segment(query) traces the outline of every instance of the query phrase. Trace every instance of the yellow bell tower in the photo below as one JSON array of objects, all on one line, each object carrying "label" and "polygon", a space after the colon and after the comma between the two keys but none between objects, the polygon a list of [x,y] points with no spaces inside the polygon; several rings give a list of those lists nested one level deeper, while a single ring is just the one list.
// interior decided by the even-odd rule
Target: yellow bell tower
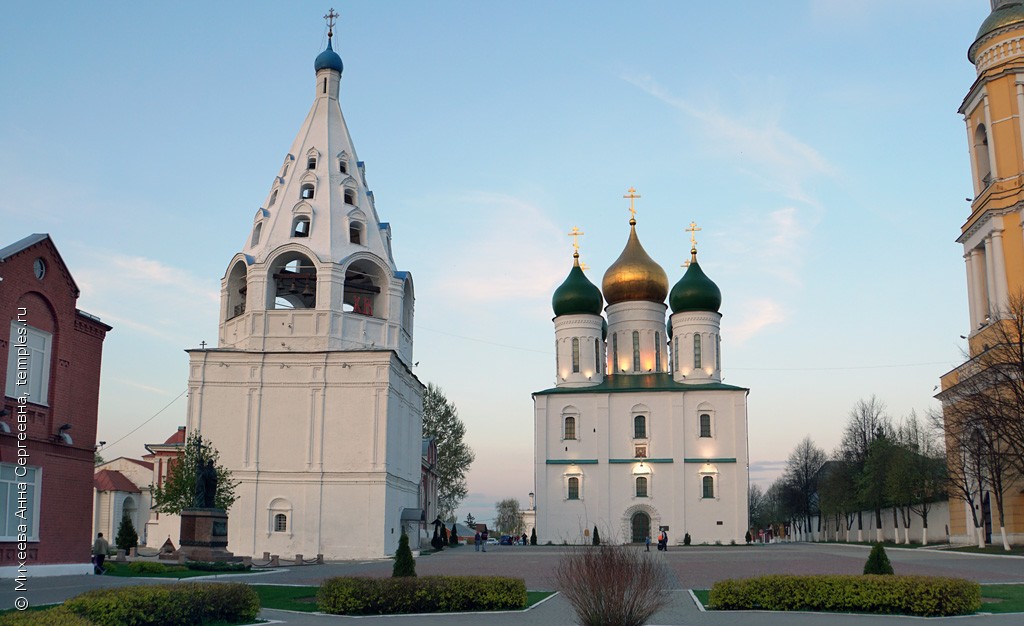
[{"label": "yellow bell tower", "polygon": [[974,190],[970,216],[964,224],[958,242],[963,244],[967,275],[970,321],[969,346],[971,357],[979,354],[988,342],[986,330],[1005,313],[1010,295],[1021,292],[1024,287],[1024,234],[1022,228],[1024,201],[1024,128],[1020,117],[1024,109],[1024,3],[1020,0],[992,0],[992,12],[980,27],[976,39],[969,49],[968,58],[977,68],[977,77],[959,109],[965,120]]},{"label": "yellow bell tower", "polygon": [[[971,461],[982,457],[980,442],[993,439],[997,448],[1005,444],[980,417],[1000,394],[991,390],[1023,388],[1014,382],[1000,382],[1000,374],[1006,371],[1007,356],[1019,341],[1019,298],[1024,297],[1024,74],[1024,0],[991,0],[992,10],[979,29],[967,55],[978,74],[959,109],[965,120],[973,184],[970,214],[957,241],[963,245],[966,265],[970,324],[968,339],[969,360],[940,378],[942,390],[937,397],[943,403],[948,465],[954,485],[951,489],[949,534],[952,543],[996,543],[995,530],[999,529],[1003,545],[1019,544],[1024,538],[1024,481],[1008,479],[1001,489],[990,469]],[[1004,407],[997,411],[1010,419],[1020,419]],[[1003,498],[1003,515],[998,514],[1000,492]]]}]

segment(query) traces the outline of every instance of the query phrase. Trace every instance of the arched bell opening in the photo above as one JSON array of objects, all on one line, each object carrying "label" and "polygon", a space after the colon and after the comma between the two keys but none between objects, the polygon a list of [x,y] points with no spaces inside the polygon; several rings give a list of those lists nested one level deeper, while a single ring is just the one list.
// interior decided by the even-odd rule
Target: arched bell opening
[{"label": "arched bell opening", "polygon": [[386,307],[385,302],[386,292],[383,296],[381,291],[386,291],[387,280],[380,267],[368,260],[357,260],[346,269],[343,307],[342,311],[381,318],[386,317]]},{"label": "arched bell opening", "polygon": [[247,267],[244,261],[239,260],[232,267],[229,273],[227,283],[227,304],[226,319],[230,320],[245,313],[246,309],[247,279]]},{"label": "arched bell opening", "polygon": [[268,293],[269,298],[268,309],[302,309],[315,308],[316,302],[316,267],[308,257],[298,252],[292,252],[283,255],[274,261],[271,269]]}]

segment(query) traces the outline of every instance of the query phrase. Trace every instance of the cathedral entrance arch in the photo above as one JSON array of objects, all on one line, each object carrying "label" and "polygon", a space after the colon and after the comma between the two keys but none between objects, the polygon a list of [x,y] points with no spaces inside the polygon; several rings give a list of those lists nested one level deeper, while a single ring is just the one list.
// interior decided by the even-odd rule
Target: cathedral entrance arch
[{"label": "cathedral entrance arch", "polygon": [[649,514],[640,511],[633,514],[631,521],[631,541],[634,543],[642,543],[646,541],[646,538],[650,536],[650,529],[651,527]]},{"label": "cathedral entrance arch", "polygon": [[654,507],[646,504],[638,504],[626,509],[621,520],[622,524],[622,536],[625,541],[633,543],[645,543],[646,537],[651,536],[651,529],[657,527],[660,523],[660,515]]}]

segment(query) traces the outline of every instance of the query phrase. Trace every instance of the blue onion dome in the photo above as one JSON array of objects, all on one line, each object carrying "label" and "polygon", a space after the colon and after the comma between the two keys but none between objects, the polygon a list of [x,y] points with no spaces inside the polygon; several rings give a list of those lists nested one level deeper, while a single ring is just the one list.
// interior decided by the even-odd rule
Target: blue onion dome
[{"label": "blue onion dome", "polygon": [[314,63],[315,71],[319,72],[322,69],[331,69],[341,73],[343,70],[343,65],[341,57],[333,50],[330,37],[329,37],[326,49],[317,56]]},{"label": "blue onion dome", "polygon": [[701,270],[696,257],[696,249],[692,247],[691,252],[692,257],[687,269],[683,276],[672,289],[669,298],[669,304],[673,313],[693,311],[705,311],[718,312],[722,301],[720,288]]},{"label": "blue onion dome", "polygon": [[579,252],[573,254],[574,261],[573,266],[564,282],[555,291],[552,298],[552,305],[555,316],[574,314],[585,314],[600,315],[603,303],[603,299],[600,290],[588,280],[579,264]]},{"label": "blue onion dome", "polygon": [[631,230],[625,248],[615,262],[607,269],[602,282],[602,290],[609,305],[627,301],[647,301],[663,303],[668,293],[668,280],[664,269],[649,256],[640,243],[636,233],[635,220],[630,220]]},{"label": "blue onion dome", "polygon": [[984,21],[979,29],[974,42],[970,47],[968,53],[968,59],[974,64],[980,40],[987,35],[1003,28],[1024,23],[1024,4],[1019,1],[1001,1]]}]

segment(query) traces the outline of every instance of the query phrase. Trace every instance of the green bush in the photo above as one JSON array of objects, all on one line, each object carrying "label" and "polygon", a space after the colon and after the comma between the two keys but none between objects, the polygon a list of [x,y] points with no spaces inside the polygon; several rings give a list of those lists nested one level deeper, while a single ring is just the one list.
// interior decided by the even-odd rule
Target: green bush
[{"label": "green bush", "polygon": [[[132,573],[136,574],[159,573],[163,573],[181,571],[186,571],[185,567],[178,565],[174,565],[170,566],[163,563],[147,561],[134,561],[127,565],[128,570]],[[116,564],[116,568],[119,569],[123,566]]]},{"label": "green bush", "polygon": [[92,622],[69,611],[63,606],[58,606],[50,609],[14,612],[0,615],[0,625],[5,626],[92,626]]},{"label": "green bush", "polygon": [[188,626],[218,621],[238,622],[255,620],[260,608],[258,594],[247,585],[235,583],[218,584],[180,583],[173,585],[135,586],[92,590],[68,600],[62,605],[69,611],[88,620],[97,626]]},{"label": "green bush", "polygon": [[197,571],[220,572],[242,572],[251,570],[251,566],[242,562],[227,562],[219,561],[215,562],[193,561],[189,561],[185,564],[187,569]]},{"label": "green bush", "polygon": [[340,615],[379,615],[386,614],[451,612],[485,610],[521,609],[526,606],[527,599],[525,583],[522,579],[488,576],[427,576],[415,578],[405,577],[395,578],[341,577],[328,579],[323,582],[317,596],[319,609],[323,612]]},{"label": "green bush", "polygon": [[874,545],[864,566],[863,574],[886,575],[894,575],[894,570],[889,560],[882,544],[879,543]]},{"label": "green bush", "polygon": [[600,535],[599,534],[598,527],[595,525],[593,532],[592,539],[592,545],[597,546],[601,545]]},{"label": "green bush", "polygon": [[833,575],[820,576],[772,575],[748,579],[730,579],[716,582],[710,592],[709,601],[710,607],[717,610],[772,610],[791,611],[802,610],[842,612],[846,611],[925,616],[944,616],[969,614],[981,609],[981,590],[977,583],[960,579],[924,576]]},{"label": "green bush", "polygon": [[132,521],[128,514],[124,512],[115,540],[115,544],[118,549],[125,550],[126,554],[132,548],[137,548],[139,537]]},{"label": "green bush", "polygon": [[416,577],[415,566],[415,562],[409,544],[409,540],[407,534],[403,531],[400,537],[399,546],[396,552],[392,576],[395,577]]}]

